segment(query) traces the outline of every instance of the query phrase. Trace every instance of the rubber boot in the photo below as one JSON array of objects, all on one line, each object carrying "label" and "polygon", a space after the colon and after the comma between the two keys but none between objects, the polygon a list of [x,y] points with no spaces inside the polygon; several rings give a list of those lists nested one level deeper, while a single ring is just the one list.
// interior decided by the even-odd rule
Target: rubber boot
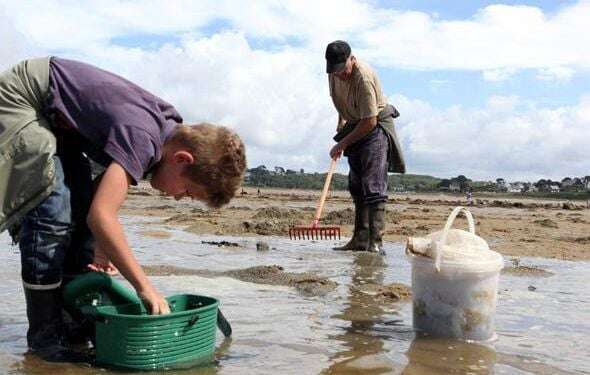
[{"label": "rubber boot", "polygon": [[380,202],[373,204],[369,205],[369,218],[370,238],[368,248],[367,246],[367,251],[377,253],[381,255],[385,255],[385,251],[383,249],[383,244],[382,237],[384,232],[385,226],[385,202]]},{"label": "rubber boot", "polygon": [[[75,309],[68,309],[64,307],[62,309],[63,331],[63,343],[68,346],[72,346],[76,348],[82,348],[87,347],[90,341],[94,346],[95,340],[95,324],[93,320],[85,316]],[[77,277],[83,275],[68,275],[64,274],[62,277],[62,284],[60,288],[60,293],[62,293],[67,284]]]},{"label": "rubber boot", "polygon": [[368,208],[363,202],[355,202],[355,214],[354,231],[353,236],[349,242],[342,246],[333,248],[333,250],[343,250],[366,251],[369,241],[369,213]]},{"label": "rubber boot", "polygon": [[29,323],[29,328],[27,334],[27,341],[30,351],[42,359],[49,362],[74,362],[78,363],[83,362],[90,363],[90,358],[88,355],[74,351],[64,346],[62,342],[62,329],[63,323],[62,319],[61,298],[60,288],[45,290],[36,290],[24,288],[27,308],[27,316]]}]

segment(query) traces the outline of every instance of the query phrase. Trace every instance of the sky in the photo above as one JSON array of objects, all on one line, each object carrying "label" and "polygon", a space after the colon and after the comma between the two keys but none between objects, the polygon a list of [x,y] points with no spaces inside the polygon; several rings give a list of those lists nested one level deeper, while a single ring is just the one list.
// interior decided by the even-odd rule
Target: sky
[{"label": "sky", "polygon": [[[249,168],[261,165],[313,172],[327,171],[337,119],[328,91],[324,54],[326,44],[337,39],[348,40],[356,57],[374,67],[382,83],[384,93],[401,114],[395,123],[409,173],[447,178],[462,174],[475,180],[531,181],[590,175],[590,47],[590,1],[503,1],[464,0],[318,1],[238,0],[101,1],[0,0],[0,71],[27,58],[52,55],[84,61],[123,76],[173,104],[188,123],[209,122],[234,128],[246,144]],[[349,169],[345,160],[338,162],[338,171],[344,173]]]}]

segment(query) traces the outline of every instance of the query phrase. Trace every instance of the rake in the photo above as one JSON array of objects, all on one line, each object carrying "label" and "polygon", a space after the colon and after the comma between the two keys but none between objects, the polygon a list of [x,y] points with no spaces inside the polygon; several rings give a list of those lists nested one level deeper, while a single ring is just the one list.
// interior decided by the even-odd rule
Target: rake
[{"label": "rake", "polygon": [[289,236],[291,240],[321,240],[336,239],[340,239],[340,227],[336,226],[320,226],[319,221],[333,174],[336,164],[336,159],[332,159],[326,178],[323,189],[311,226],[295,226],[289,228]]}]

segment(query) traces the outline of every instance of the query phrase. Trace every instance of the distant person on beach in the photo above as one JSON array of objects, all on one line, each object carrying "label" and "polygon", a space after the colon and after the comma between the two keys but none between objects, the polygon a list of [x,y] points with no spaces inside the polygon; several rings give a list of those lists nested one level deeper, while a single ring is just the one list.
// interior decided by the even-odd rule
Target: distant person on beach
[{"label": "distant person on beach", "polygon": [[[85,356],[71,349],[65,339],[61,297],[62,287],[75,276],[90,269],[109,272],[117,269],[129,281],[152,315],[169,313],[168,303],[154,287],[140,266],[127,242],[122,226],[118,219],[118,212],[126,197],[128,187],[150,174],[152,187],[178,200],[184,197],[200,200],[213,207],[219,207],[229,202],[240,186],[246,164],[244,145],[238,136],[227,128],[208,124],[183,125],[181,117],[173,106],[122,77],[81,62],[52,57],[24,61],[0,74],[0,194],[0,233],[8,228],[20,248],[23,282],[28,322],[27,343],[31,352],[48,361],[61,362],[87,361]],[[93,182],[89,158],[106,168]]]},{"label": "distant person on beach", "polygon": [[383,94],[379,80],[375,72],[371,67],[354,56],[348,43],[344,41],[338,40],[328,44],[325,52],[330,94],[338,115],[337,133],[334,139],[337,143],[330,151],[330,158],[339,158],[343,154],[348,157],[349,170],[349,188],[355,207],[355,220],[353,236],[349,242],[343,246],[334,248],[334,250],[368,251],[384,254],[382,247],[382,237],[385,227],[385,205],[387,200],[388,172],[405,173],[405,165],[395,131],[393,119],[399,115],[394,107],[388,104]]},{"label": "distant person on beach", "polygon": [[469,206],[473,205],[473,194],[470,190],[467,195],[467,203]]}]

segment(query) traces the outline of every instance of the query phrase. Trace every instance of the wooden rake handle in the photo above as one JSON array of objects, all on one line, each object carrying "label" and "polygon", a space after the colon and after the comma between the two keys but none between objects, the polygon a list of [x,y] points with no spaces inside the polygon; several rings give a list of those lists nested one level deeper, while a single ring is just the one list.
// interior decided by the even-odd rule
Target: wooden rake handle
[{"label": "wooden rake handle", "polygon": [[331,180],[333,173],[335,169],[337,160],[336,159],[332,159],[326,178],[321,196],[314,216],[314,219],[312,223],[312,227],[316,227],[319,225],[319,221],[327,195]]}]

